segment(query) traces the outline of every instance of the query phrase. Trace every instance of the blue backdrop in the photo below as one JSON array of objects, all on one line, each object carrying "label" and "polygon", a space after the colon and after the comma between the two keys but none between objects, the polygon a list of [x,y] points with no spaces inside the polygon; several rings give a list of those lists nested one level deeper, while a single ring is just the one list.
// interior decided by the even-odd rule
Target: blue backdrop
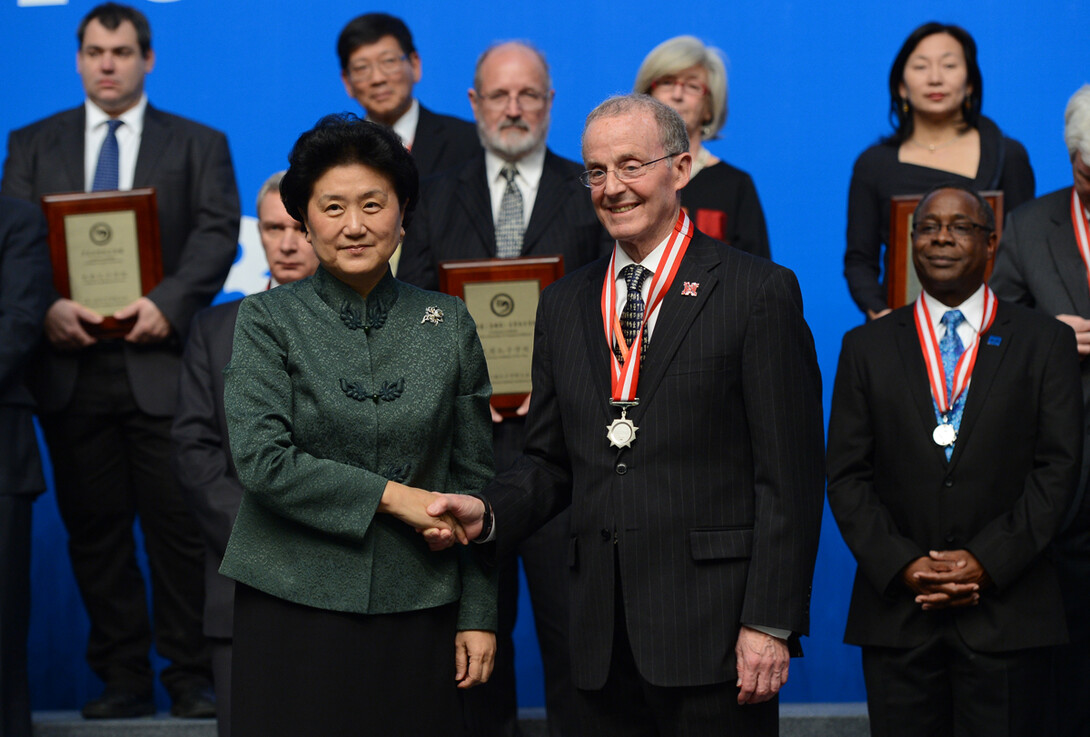
[{"label": "blue backdrop", "polygon": [[[290,143],[324,113],[358,109],[342,90],[334,48],[336,36],[346,20],[368,10],[387,10],[408,20],[424,64],[418,96],[434,109],[471,118],[466,94],[477,54],[492,41],[519,37],[537,44],[550,59],[556,91],[549,145],[560,154],[578,159],[582,117],[607,94],[629,90],[637,67],[648,50],[666,38],[688,32],[724,49],[730,58],[730,115],[722,140],[710,144],[711,151],[753,174],[767,216],[774,259],[798,273],[825,380],[826,412],[842,334],[860,321],[841,274],[848,180],[854,156],[888,130],[886,79],[892,58],[907,33],[931,18],[965,25],[977,39],[985,82],[984,112],[1027,147],[1036,172],[1039,195],[1071,183],[1071,168],[1062,139],[1062,111],[1068,97],[1090,78],[1086,42],[1090,5],[1083,0],[874,3],[867,0],[655,3],[645,0],[624,3],[563,0],[547,3],[406,1],[368,6],[342,0],[317,4],[300,0],[132,0],[151,20],[158,63],[148,79],[149,98],[158,106],[225,130],[231,143],[245,214],[252,217],[255,192],[269,173],[284,166]],[[96,3],[87,0],[0,0],[0,134],[82,101],[82,92],[75,68],[75,30],[81,16]],[[75,708],[101,688],[81,657],[87,623],[75,589],[53,497],[48,493],[35,505],[31,661],[34,708]],[[855,701],[864,699],[858,651],[840,644],[854,564],[827,511],[814,583],[811,636],[803,641],[806,657],[793,662],[784,698],[790,701]],[[542,705],[540,667],[524,597],[518,635],[520,700],[524,706]],[[246,291],[259,256],[233,273],[228,290]],[[244,224],[243,242],[255,243],[252,222]]]}]

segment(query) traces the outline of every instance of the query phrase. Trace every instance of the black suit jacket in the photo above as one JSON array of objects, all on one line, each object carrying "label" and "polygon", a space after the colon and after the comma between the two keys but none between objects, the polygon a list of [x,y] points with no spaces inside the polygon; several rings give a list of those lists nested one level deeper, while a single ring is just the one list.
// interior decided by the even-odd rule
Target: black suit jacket
[{"label": "black suit jacket", "polygon": [[173,466],[181,487],[194,512],[206,544],[204,633],[211,637],[232,638],[234,581],[218,573],[243,493],[231,456],[224,406],[224,370],[231,358],[234,330],[240,300],[204,309],[194,318],[183,357],[178,394],[178,406],[172,428],[172,438],[174,442]]},{"label": "black suit jacket", "polygon": [[[147,106],[134,178],[134,187],[156,187],[164,280],[147,295],[169,320],[178,339],[152,347],[125,346],[126,361],[134,398],[141,410],[153,415],[166,416],[174,412],[180,356],[180,342],[195,312],[208,304],[221,287],[236,253],[239,221],[239,199],[225,135],[200,124]],[[84,190],[84,140],[85,110],[82,105],[11,132],[1,187],[2,193],[36,203],[43,194]],[[70,402],[78,368],[78,354],[47,349],[30,385],[43,411],[60,411]]]},{"label": "black suit jacket", "polygon": [[420,105],[419,115],[411,152],[415,162],[421,179],[448,170],[469,160],[480,151],[481,147],[475,124],[452,116],[435,113]]},{"label": "black suit jacket", "polygon": [[0,196],[0,437],[4,446],[0,454],[0,495],[34,495],[45,489],[32,420],[34,402],[24,384],[25,367],[41,337],[42,320],[50,303],[52,273],[50,265],[45,220],[38,208],[22,201]]},{"label": "black suit jacket", "polygon": [[[993,326],[983,336],[951,461],[931,439],[936,420],[911,304],[845,335],[833,395],[829,433],[829,502],[845,540],[858,562],[845,638],[849,644],[907,648],[921,645],[950,616],[965,642],[975,650],[993,652],[1064,643],[1067,635],[1056,572],[1043,552],[1058,531],[1075,489],[1081,456],[1081,406],[1073,331],[1055,320],[1001,300]],[[942,612],[923,612],[899,576],[905,565],[933,550],[968,549],[979,561],[995,584],[981,592],[980,605]]]},{"label": "black suit jacket", "polygon": [[[614,556],[618,559],[629,636],[639,673],[656,686],[688,686],[735,681],[734,646],[740,623],[783,628],[800,635],[808,632],[810,592],[823,500],[823,431],[820,379],[811,334],[803,318],[801,296],[792,272],[696,233],[661,307],[638,383],[639,406],[628,413],[639,429],[631,448],[610,448],[605,429],[620,413],[610,406],[609,355],[599,304],[609,259],[602,259],[548,287],[542,294],[535,330],[533,385],[525,454],[484,492],[494,508],[500,553],[570,503],[569,572],[573,680],[580,689],[602,688],[608,674],[614,618]],[[685,282],[698,285],[696,297],[681,296]]]},{"label": "black suit jacket", "polygon": [[[475,158],[456,169],[422,183],[420,204],[406,233],[398,273],[398,279],[432,290],[438,289],[438,263],[447,260],[496,258],[495,230],[483,151],[479,145]],[[612,242],[595,215],[588,191],[578,180],[582,166],[547,151],[537,194],[524,236],[522,256],[563,255],[565,271],[571,272],[608,252]]]},{"label": "black suit jacket", "polygon": [[[1087,278],[1087,269],[1078,251],[1070,210],[1071,187],[1066,187],[1027,203],[1008,214],[989,286],[1002,298],[1034,308],[1046,315],[1071,314],[1090,319],[1090,289]],[[1077,494],[1063,532],[1056,542],[1055,552],[1068,608],[1068,623],[1073,639],[1084,640],[1090,638],[1090,588],[1086,583],[1090,578],[1090,496],[1086,493],[1090,482],[1090,360],[1081,360],[1083,414],[1083,461]]]}]

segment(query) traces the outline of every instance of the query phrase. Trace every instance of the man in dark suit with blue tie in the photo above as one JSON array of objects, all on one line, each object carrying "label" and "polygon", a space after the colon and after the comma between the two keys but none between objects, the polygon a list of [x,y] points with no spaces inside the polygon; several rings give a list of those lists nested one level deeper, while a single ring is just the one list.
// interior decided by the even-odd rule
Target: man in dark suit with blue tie
[{"label": "man in dark suit with blue tie", "polygon": [[[533,353],[533,388],[524,454],[486,489],[481,500],[452,494],[428,507],[432,515],[447,507],[461,520],[467,538],[496,539],[501,554],[569,504],[567,564],[572,668],[583,735],[777,735],[779,688],[787,681],[789,657],[808,628],[810,592],[823,500],[823,430],[819,371],[797,283],[792,272],[697,233],[680,208],[679,193],[689,179],[692,162],[684,123],[675,111],[645,95],[610,98],[589,114],[583,136],[584,179],[600,222],[617,241],[611,254],[545,288],[539,305]],[[450,535],[429,531],[432,546],[441,546]]]},{"label": "man in dark suit with blue tie", "polygon": [[27,665],[27,639],[30,615],[31,508],[35,497],[46,489],[32,419],[35,404],[23,380],[29,359],[41,338],[41,329],[51,292],[51,275],[45,220],[35,205],[0,195],[0,438],[4,438],[0,447],[0,737],[32,737]]},{"label": "man in dark suit with blue tie", "polygon": [[155,187],[164,278],[158,286],[113,315],[134,321],[122,340],[97,339],[87,328],[103,318],[85,306],[55,294],[45,320],[46,343],[30,380],[53,461],[58,505],[67,530],[70,559],[91,624],[87,655],[90,666],[105,683],[104,693],[84,706],[87,718],[131,717],[155,712],[149,652],[153,638],[144,582],[136,565],[133,520],[139,515],[150,563],[156,649],[170,662],[161,675],[177,716],[200,717],[213,715],[208,652],[201,631],[203,547],[194,521],[169,468],[170,422],[175,409],[182,340],[194,312],[207,305],[222,285],[237,249],[239,206],[232,164],[223,134],[189,120],[157,110],[147,102],[143,81],[156,62],[147,18],[131,7],[109,3],[93,8],[79,25],[77,65],[87,98],[84,104],[12,132],[2,180],[2,193],[35,202],[45,193]]},{"label": "man in dark suit with blue tie", "polygon": [[[603,256],[612,242],[596,218],[586,189],[578,181],[582,167],[551,152],[546,145],[554,93],[546,60],[539,51],[523,43],[497,43],[480,55],[469,95],[482,145],[468,162],[422,183],[420,201],[403,245],[398,278],[428,289],[437,289],[440,261],[562,255],[565,270],[571,272]],[[578,734],[570,675],[564,566],[567,521],[565,514],[519,545],[517,553],[500,560],[500,612],[496,666],[490,682],[466,695],[468,721],[478,737],[513,737],[517,732],[517,708],[514,677],[514,650],[511,635],[515,625],[518,594],[518,560],[520,556],[529,588],[543,664],[548,728],[551,737],[563,737]],[[505,419],[493,411],[495,464],[500,472],[510,466],[523,448],[526,405],[517,416]]]},{"label": "man in dark suit with blue tie", "polygon": [[1076,488],[1082,451],[1082,417],[1078,366],[1073,331],[1055,319],[998,299],[983,283],[987,264],[996,249],[995,215],[977,192],[951,185],[925,194],[914,215],[913,261],[924,292],[916,302],[846,334],[834,388],[829,431],[828,497],[843,536],[858,563],[844,641],[861,646],[872,736],[883,737],[927,735],[1052,735],[1048,703],[1048,647],[1068,641],[1059,580],[1046,550],[1063,522]]}]

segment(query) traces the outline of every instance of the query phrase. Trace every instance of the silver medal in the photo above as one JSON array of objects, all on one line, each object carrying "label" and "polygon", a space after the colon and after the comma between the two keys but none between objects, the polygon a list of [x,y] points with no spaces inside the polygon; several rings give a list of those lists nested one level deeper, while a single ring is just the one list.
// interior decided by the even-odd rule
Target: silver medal
[{"label": "silver medal", "polygon": [[947,447],[951,445],[955,442],[957,435],[955,428],[950,423],[944,423],[937,425],[932,434],[933,440],[936,444],[942,447]]},{"label": "silver medal", "polygon": [[622,413],[620,418],[614,420],[611,424],[607,426],[607,437],[610,441],[611,447],[621,448],[630,447],[639,428],[630,420],[626,416],[628,406],[635,406],[635,402],[628,403],[612,402],[616,406],[621,406]]}]

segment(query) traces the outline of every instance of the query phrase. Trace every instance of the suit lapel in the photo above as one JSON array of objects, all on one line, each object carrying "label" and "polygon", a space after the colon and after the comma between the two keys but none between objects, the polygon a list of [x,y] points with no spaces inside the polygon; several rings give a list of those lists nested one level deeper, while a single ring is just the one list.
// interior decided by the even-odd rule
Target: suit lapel
[{"label": "suit lapel", "polygon": [[950,464],[952,469],[960,458],[985,404],[987,396],[1011,340],[1010,318],[1000,302],[996,317],[990,330],[979,337],[981,341],[971,379],[956,443]]},{"label": "suit lapel", "polygon": [[160,113],[149,104],[146,109],[134,176],[133,187],[149,187],[154,179],[153,174],[161,156],[167,149],[171,138],[170,125]]},{"label": "suit lapel", "polygon": [[553,154],[547,150],[543,170],[533,208],[523,239],[522,254],[527,254],[544,234],[567,193],[567,183],[558,168],[554,166],[555,160]]},{"label": "suit lapel", "polygon": [[86,111],[83,105],[71,111],[72,115],[69,121],[58,129],[58,148],[64,173],[67,180],[63,188],[73,191],[83,191],[86,185],[85,176],[85,141]]},{"label": "suit lapel", "polygon": [[466,213],[466,219],[477,232],[481,242],[491,257],[495,257],[496,252],[495,229],[493,221],[491,202],[485,170],[483,151],[471,165],[463,167],[459,174],[459,184],[456,194],[459,203]]},{"label": "suit lapel", "polygon": [[585,280],[581,290],[581,320],[591,372],[591,381],[603,400],[601,404],[604,412],[612,395],[610,349],[606,342],[601,310],[601,296],[603,281],[609,265],[609,258],[603,258],[580,274],[573,277]]},{"label": "suit lapel", "polygon": [[908,308],[900,310],[893,316],[884,319],[895,319],[899,321],[895,337],[898,353],[899,365],[904,373],[903,386],[907,387],[913,405],[920,420],[919,427],[905,428],[909,432],[919,432],[924,434],[932,448],[935,459],[944,466],[948,463],[943,448],[931,442],[930,438],[936,424],[934,400],[931,395],[930,384],[913,316],[913,308],[910,304]]},{"label": "suit lapel", "polygon": [[412,155],[421,172],[432,172],[439,157],[440,151],[438,145],[443,126],[442,121],[435,115],[421,105],[419,109],[419,116],[416,129],[413,135],[412,150]]},{"label": "suit lapel", "polygon": [[1063,206],[1052,213],[1051,220],[1046,236],[1049,251],[1061,280],[1073,306],[1075,314],[1090,315],[1090,285],[1088,281],[1087,267],[1080,256],[1070,215],[1070,189],[1067,197],[1063,198]]},{"label": "suit lapel", "polygon": [[[711,240],[701,234],[696,233],[661,304],[646,358],[641,368],[637,392],[641,404],[633,411],[633,418],[642,417],[685,335],[717,285],[718,279],[711,271],[720,261]],[[682,289],[685,282],[695,283],[699,285],[696,296],[681,296]]]}]

